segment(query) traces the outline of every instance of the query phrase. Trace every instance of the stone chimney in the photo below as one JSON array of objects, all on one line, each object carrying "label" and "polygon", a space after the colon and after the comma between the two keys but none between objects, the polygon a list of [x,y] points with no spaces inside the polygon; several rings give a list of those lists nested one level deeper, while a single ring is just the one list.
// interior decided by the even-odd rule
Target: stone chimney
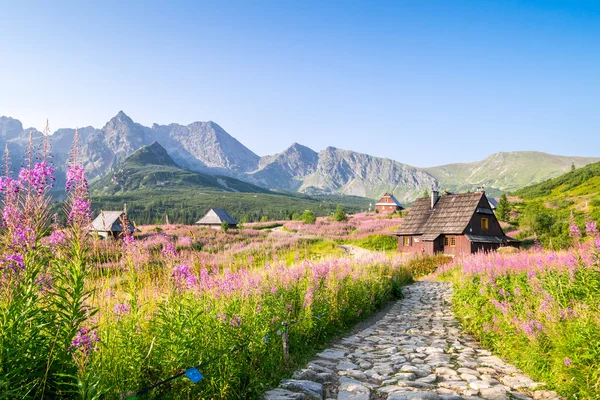
[{"label": "stone chimney", "polygon": [[435,189],[432,189],[431,196],[431,208],[433,209],[439,198],[439,191]]}]

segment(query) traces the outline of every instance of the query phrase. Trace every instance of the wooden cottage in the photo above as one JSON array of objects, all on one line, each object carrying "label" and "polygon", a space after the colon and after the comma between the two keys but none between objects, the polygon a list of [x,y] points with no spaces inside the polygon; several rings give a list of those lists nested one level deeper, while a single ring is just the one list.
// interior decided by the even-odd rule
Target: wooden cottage
[{"label": "wooden cottage", "polygon": [[457,194],[448,194],[440,197],[438,191],[433,191],[430,198],[418,198],[395,234],[399,241],[399,250],[405,252],[414,252],[432,255],[436,253],[442,253],[454,255],[474,253],[480,251],[491,251],[503,246],[518,246],[519,242],[505,235],[496,217],[484,192]]},{"label": "wooden cottage", "polygon": [[376,209],[380,212],[389,212],[400,211],[404,209],[404,208],[396,198],[390,193],[385,193],[376,205]]},{"label": "wooden cottage", "polygon": [[229,228],[237,228],[238,221],[229,214],[226,210],[218,208],[214,208],[209,210],[205,216],[195,223],[196,224],[202,226],[209,227],[215,229],[221,229],[222,223],[227,221]]},{"label": "wooden cottage", "polygon": [[[94,234],[106,238],[111,237],[116,239],[123,235],[124,232],[135,233],[133,232],[139,231],[129,219],[127,219],[125,211],[101,211],[100,213],[92,223],[89,229],[90,234]],[[125,230],[122,223],[127,220],[127,227]]]}]

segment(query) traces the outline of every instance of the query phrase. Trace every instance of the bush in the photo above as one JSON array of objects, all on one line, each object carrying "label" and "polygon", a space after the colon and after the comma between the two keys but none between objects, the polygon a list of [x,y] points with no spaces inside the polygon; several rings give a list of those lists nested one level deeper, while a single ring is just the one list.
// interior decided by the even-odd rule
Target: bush
[{"label": "bush", "polygon": [[313,211],[311,210],[306,210],[302,215],[301,220],[302,220],[304,224],[314,224],[316,221],[316,217]]},{"label": "bush", "polygon": [[226,234],[229,229],[229,224],[225,221],[224,220],[221,224],[221,230]]},{"label": "bush", "polygon": [[338,222],[348,221],[348,217],[343,207],[339,205],[338,205],[335,212],[334,216],[334,220]]}]

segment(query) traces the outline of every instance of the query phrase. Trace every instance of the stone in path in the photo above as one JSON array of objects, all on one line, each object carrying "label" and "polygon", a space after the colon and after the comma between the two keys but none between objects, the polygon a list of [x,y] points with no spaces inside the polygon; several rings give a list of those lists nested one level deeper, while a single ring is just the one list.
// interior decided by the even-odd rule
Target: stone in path
[{"label": "stone in path", "polygon": [[343,339],[331,348],[322,352],[304,368],[294,373],[294,380],[283,380],[279,388],[266,392],[265,400],[319,399],[360,400],[433,400],[487,399],[495,400],[524,399],[556,400],[561,398],[554,392],[543,390],[544,383],[535,382],[514,366],[506,363],[479,345],[473,337],[462,333],[458,323],[450,309],[452,292],[450,284],[435,282],[418,282],[403,289],[404,298],[396,302],[383,318],[364,330]]}]

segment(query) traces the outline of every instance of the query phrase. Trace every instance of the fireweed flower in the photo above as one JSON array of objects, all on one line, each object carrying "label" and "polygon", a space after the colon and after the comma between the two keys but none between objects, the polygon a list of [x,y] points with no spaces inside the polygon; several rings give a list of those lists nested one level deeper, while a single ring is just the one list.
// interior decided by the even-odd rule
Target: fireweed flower
[{"label": "fireweed flower", "polygon": [[18,270],[22,270],[25,268],[24,257],[20,254],[10,254],[8,255],[4,255],[0,263],[1,269],[10,269],[16,272]]},{"label": "fireweed flower", "polygon": [[597,236],[599,232],[595,222],[593,221],[590,221],[586,222],[586,234],[589,236]]},{"label": "fireweed flower", "polygon": [[73,200],[71,209],[69,213],[68,220],[68,224],[75,223],[82,223],[88,221],[90,218],[90,202],[84,199],[75,198]]},{"label": "fireweed flower", "polygon": [[565,366],[570,366],[572,363],[571,359],[567,357],[563,359],[565,360],[563,361]]},{"label": "fireweed flower", "polygon": [[23,186],[28,186],[39,195],[43,194],[45,190],[50,186],[50,182],[54,181],[53,174],[55,170],[44,162],[40,163],[36,163],[32,169],[22,169],[19,174],[19,180]]},{"label": "fireweed flower", "polygon": [[113,311],[115,314],[119,316],[126,315],[130,314],[131,309],[131,305],[128,303],[116,303],[114,306]]},{"label": "fireweed flower", "polygon": [[198,279],[196,275],[194,275],[191,269],[188,265],[179,265],[174,268],[172,275],[174,282],[175,286],[178,290],[191,289],[198,285]]},{"label": "fireweed flower", "polygon": [[85,169],[81,166],[76,165],[68,168],[67,173],[66,172],[67,178],[66,187],[67,191],[75,190],[77,188],[81,188],[87,190],[87,181],[85,177]]},{"label": "fireweed flower", "polygon": [[241,326],[242,322],[242,317],[238,315],[236,315],[232,317],[229,324],[231,328],[236,328]]},{"label": "fireweed flower", "polygon": [[572,237],[579,237],[581,236],[581,232],[578,226],[574,224],[572,224],[569,229],[570,229],[570,233]]},{"label": "fireweed flower", "polygon": [[220,322],[225,323],[227,322],[227,317],[226,313],[218,313],[217,316],[217,318]]},{"label": "fireweed flower", "polygon": [[50,246],[52,247],[56,247],[61,245],[65,242],[66,238],[66,236],[63,232],[59,231],[55,231],[50,235],[49,242]]},{"label": "fireweed flower", "polygon": [[99,351],[97,345],[100,341],[98,336],[96,330],[91,330],[86,327],[82,327],[73,340],[71,344],[71,350],[79,350],[86,354],[92,351]]}]

